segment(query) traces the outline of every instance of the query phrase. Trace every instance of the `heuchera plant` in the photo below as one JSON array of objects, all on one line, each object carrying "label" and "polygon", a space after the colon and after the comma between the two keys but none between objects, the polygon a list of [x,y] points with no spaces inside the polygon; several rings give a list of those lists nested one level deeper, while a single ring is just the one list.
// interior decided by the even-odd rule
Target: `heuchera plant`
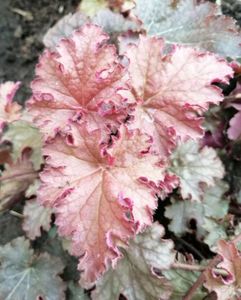
[{"label": "heuchera plant", "polygon": [[[108,10],[98,12],[92,20],[79,12],[62,20],[46,35],[44,40],[47,46],[36,67],[36,76],[31,85],[33,95],[27,102],[25,111],[20,112],[20,106],[11,101],[19,84],[8,82],[0,86],[0,128],[3,132],[1,141],[12,143],[13,154],[3,160],[5,167],[1,177],[4,208],[15,202],[16,195],[20,190],[28,198],[24,210],[23,228],[28,238],[33,240],[41,235],[41,228],[49,232],[53,215],[58,232],[69,252],[79,258],[80,284],[85,289],[96,287],[91,294],[92,299],[113,300],[123,294],[128,300],[163,299],[202,299],[210,292],[215,291],[218,299],[236,299],[240,294],[240,253],[236,247],[237,237],[230,242],[221,239],[228,239],[226,228],[232,221],[228,215],[228,203],[221,199],[229,187],[222,179],[225,173],[224,167],[215,150],[200,142],[205,133],[204,118],[206,112],[224,100],[222,90],[238,70],[224,56],[239,57],[241,39],[232,19],[218,15],[217,7],[209,2],[198,4],[190,0],[174,1],[139,0],[133,10],[126,13],[124,4],[120,1],[113,6],[120,11],[125,11],[126,17]],[[34,256],[29,242],[19,237],[13,243],[0,247],[0,299],[64,299],[65,284],[59,287],[61,280],[59,276],[63,268],[62,262],[56,260],[46,278],[42,278],[38,289],[32,290],[38,284],[30,277],[26,291],[17,292],[26,279],[23,272],[33,272],[41,277],[43,265],[47,265],[51,259],[47,253]],[[193,257],[182,255],[175,250],[173,241],[161,239],[165,234],[163,226],[154,221],[153,215],[161,202],[172,192],[171,200],[167,204],[163,224],[177,237],[191,230],[188,226],[192,218],[196,219],[196,237],[218,255],[204,265],[196,265]],[[240,111],[231,119],[228,136],[232,141],[240,137]],[[90,296],[81,289],[69,284],[69,294],[86,299]],[[19,270],[21,285],[10,280]],[[17,264],[14,257],[18,246],[21,250],[21,256]],[[240,86],[228,96],[237,100]],[[46,282],[52,275],[53,285],[45,290]],[[227,106],[240,110],[240,104],[231,102]],[[116,20],[114,31],[106,20]],[[3,271],[10,266],[15,266],[8,275]],[[190,29],[190,19],[199,21]],[[212,229],[217,227],[220,232],[212,234]],[[204,271],[196,283],[199,270]],[[229,46],[223,44],[223,35]],[[221,26],[220,32],[215,31],[217,26]],[[101,19],[102,14],[110,19]],[[39,152],[40,147],[44,160]]]},{"label": "heuchera plant", "polygon": [[108,36],[96,25],[87,24],[82,27],[69,38],[61,41],[54,52],[47,50],[41,58],[36,71],[37,77],[32,85],[33,95],[28,104],[29,111],[33,117],[33,121],[43,133],[46,141],[43,151],[46,161],[45,168],[40,177],[42,182],[38,195],[40,202],[55,208],[56,221],[60,234],[72,239],[72,253],[81,257],[79,267],[82,272],[83,283],[92,283],[105,271],[109,261],[115,261],[120,255],[118,247],[130,237],[143,230],[152,223],[152,215],[157,206],[157,197],[165,188],[165,180],[177,180],[166,172],[168,155],[179,141],[185,141],[188,137],[197,138],[202,134],[200,114],[208,108],[209,103],[219,103],[222,99],[221,90],[211,84],[215,82],[227,83],[232,74],[232,70],[224,60],[212,54],[203,52],[190,48],[177,46],[168,53],[163,55],[164,41],[161,39],[141,36],[137,45],[127,46],[127,62],[125,67],[116,53],[115,47],[106,43]]}]

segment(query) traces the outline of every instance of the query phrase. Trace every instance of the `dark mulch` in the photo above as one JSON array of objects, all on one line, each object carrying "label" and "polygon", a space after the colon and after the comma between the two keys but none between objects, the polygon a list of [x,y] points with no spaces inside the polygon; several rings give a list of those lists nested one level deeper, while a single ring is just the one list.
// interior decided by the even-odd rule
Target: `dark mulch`
[{"label": "dark mulch", "polygon": [[34,71],[34,67],[43,48],[42,39],[46,31],[60,18],[64,15],[75,10],[80,0],[1,0],[0,3],[0,83],[9,80],[22,82],[22,87],[18,94],[18,101],[22,103],[28,98],[30,94],[29,83],[33,77]]}]

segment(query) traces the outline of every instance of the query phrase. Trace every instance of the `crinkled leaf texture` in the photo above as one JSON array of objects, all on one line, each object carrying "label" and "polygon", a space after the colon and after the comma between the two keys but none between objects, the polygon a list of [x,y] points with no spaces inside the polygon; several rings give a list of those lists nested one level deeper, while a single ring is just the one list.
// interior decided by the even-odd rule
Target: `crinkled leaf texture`
[{"label": "crinkled leaf texture", "polygon": [[204,193],[203,184],[205,188],[208,186],[210,187],[215,185],[215,179],[221,179],[224,175],[224,168],[221,161],[217,155],[216,151],[213,148],[205,146],[201,150],[198,143],[192,140],[190,140],[185,143],[180,144],[177,148],[173,153],[171,157],[171,164],[170,171],[178,177],[180,181],[180,189],[182,197],[185,199],[191,198],[191,200],[197,201],[201,201]]},{"label": "crinkled leaf texture", "polygon": [[35,200],[37,199],[33,199],[31,200],[27,200],[25,204],[23,213],[24,217],[23,225],[23,229],[26,233],[27,237],[32,240],[33,240],[37,237],[41,236],[41,228],[47,232],[50,228],[52,209],[48,207],[45,207],[40,204]]},{"label": "crinkled leaf texture", "polygon": [[[201,202],[191,202],[188,200],[182,200],[176,201],[172,198],[172,204],[166,207],[165,216],[171,220],[169,226],[169,230],[173,231],[176,235],[180,236],[190,231],[190,221],[195,219],[196,225],[197,237],[201,239],[205,237],[208,238],[209,243],[208,243],[210,247],[213,247],[217,241],[220,234],[221,226],[210,227],[210,221],[212,221],[214,226],[216,221],[222,220],[228,212],[228,208],[229,204],[224,195],[228,188],[226,183],[220,180],[214,187],[208,188],[204,194]],[[207,235],[207,233],[212,234],[212,237]]]},{"label": "crinkled leaf texture", "polygon": [[182,0],[178,1],[166,0],[137,0],[137,4],[135,14],[141,19],[144,24],[144,27],[150,35],[157,35],[165,38],[170,43],[175,43],[189,45],[206,49],[210,51],[216,52],[222,55],[232,57],[241,57],[241,38],[239,30],[235,23],[235,20],[227,16],[219,15],[219,11],[218,6],[207,1],[197,4],[198,0]]},{"label": "crinkled leaf texture", "polygon": [[32,98],[28,103],[29,110],[33,118],[34,123],[42,130],[46,139],[50,137],[54,137],[59,130],[65,130],[70,120],[75,120],[81,122],[86,121],[92,130],[101,126],[106,127],[117,123],[118,116],[126,118],[126,95],[122,95],[127,89],[127,79],[125,67],[120,64],[115,47],[107,44],[108,37],[98,26],[87,24],[78,31],[74,32],[71,38],[61,40],[55,51],[46,50],[42,56],[36,69],[37,78],[32,83],[32,88],[33,94]]},{"label": "crinkled leaf texture", "polygon": [[215,291],[217,295],[217,300],[222,300],[239,299],[241,296],[241,257],[240,253],[233,242],[227,242],[221,239],[218,244],[218,248],[217,252],[222,258],[222,262],[217,266],[222,268],[228,272],[227,276],[216,275],[214,270],[206,270],[206,281],[205,286],[210,292]]},{"label": "crinkled leaf texture", "polygon": [[177,46],[167,55],[164,54],[164,41],[158,38],[141,36],[138,45],[130,45],[127,50],[126,54],[130,62],[129,67],[129,71],[133,93],[136,97],[137,105],[134,115],[134,123],[132,127],[140,128],[154,138],[154,150],[166,156],[172,151],[175,146],[178,138],[183,142],[189,137],[196,139],[201,137],[203,133],[201,126],[202,119],[198,115],[207,109],[210,103],[218,104],[223,98],[220,89],[211,84],[214,82],[222,82],[227,83],[230,76],[232,76],[232,70],[225,61],[209,53],[203,53],[191,48]]},{"label": "crinkled leaf texture", "polygon": [[64,293],[65,285],[59,276],[62,272],[64,267],[59,258],[51,257],[46,253],[35,256],[33,251],[30,247],[30,242],[23,237],[19,237],[4,246],[0,247],[0,260],[1,264],[0,275],[0,299],[9,300],[36,300],[41,298],[48,300],[64,300],[65,298]]},{"label": "crinkled leaf texture", "polygon": [[[221,90],[212,84],[216,82],[227,83],[233,71],[225,61],[209,53],[204,53],[194,49],[182,47],[176,47],[166,55],[163,40],[141,36],[139,44],[129,46],[127,52],[129,63],[124,67],[120,62],[114,47],[107,44],[108,37],[98,26],[87,24],[67,39],[62,39],[54,51],[47,50],[43,55],[36,70],[37,77],[32,84],[33,94],[28,106],[34,122],[43,132],[46,143],[43,154],[47,157],[45,169],[41,175],[42,184],[37,196],[43,204],[55,208],[56,220],[60,234],[72,240],[72,253],[80,258],[81,281],[86,288],[102,275],[110,264],[114,266],[121,253],[119,249],[132,236],[152,223],[152,214],[157,205],[157,194],[162,196],[170,192],[175,185],[176,177],[166,174],[166,158],[176,145],[178,140],[183,141],[190,137],[199,138],[202,134],[200,115],[209,107],[209,103],[219,103],[222,99]],[[213,174],[207,179],[212,183]]]},{"label": "crinkled leaf texture", "polygon": [[168,240],[161,240],[161,238],[164,234],[164,230],[162,226],[156,223],[155,223],[143,233],[138,235],[130,242],[128,248],[121,248],[123,258],[118,263],[115,269],[109,269],[105,275],[97,282],[95,291],[93,292],[92,297],[95,300],[118,300],[120,295],[123,294],[128,300],[145,299],[151,300],[162,299],[170,299],[171,289],[167,280],[163,277],[157,276],[154,270],[162,270],[169,269],[172,263],[174,262],[175,254],[172,241]]},{"label": "crinkled leaf texture", "polygon": [[117,137],[113,140],[111,148],[100,144],[101,137],[99,130],[89,132],[84,124],[76,127],[73,125],[66,138],[58,136],[50,143],[45,146],[44,153],[47,157],[47,166],[41,175],[42,185],[37,195],[43,204],[55,207],[56,221],[61,235],[70,236],[73,242],[72,253],[81,257],[79,268],[85,270],[82,274],[83,284],[87,285],[92,282],[104,272],[109,260],[115,260],[120,254],[117,247],[128,239],[133,233],[135,229],[140,230],[152,223],[152,214],[157,205],[156,194],[165,177],[165,166],[163,162],[159,162],[157,157],[148,152],[150,145],[149,138],[138,131],[128,132],[125,126],[121,127]]},{"label": "crinkled leaf texture", "polygon": [[20,115],[21,106],[15,102],[13,102],[13,99],[19,87],[20,83],[21,82],[15,82],[17,83],[11,82],[6,82],[2,84],[0,84],[0,133],[1,133],[5,125],[5,124],[10,123],[14,121],[19,119],[21,114]]}]

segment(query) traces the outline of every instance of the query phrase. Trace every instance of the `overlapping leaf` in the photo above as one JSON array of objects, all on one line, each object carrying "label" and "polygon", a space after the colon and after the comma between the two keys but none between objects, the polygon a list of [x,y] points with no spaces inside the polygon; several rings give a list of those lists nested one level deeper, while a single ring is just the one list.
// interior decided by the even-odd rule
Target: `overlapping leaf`
[{"label": "overlapping leaf", "polygon": [[219,15],[219,10],[217,6],[207,1],[197,4],[198,0],[161,0],[137,0],[137,4],[135,13],[142,21],[147,32],[151,35],[164,37],[170,43],[176,43],[200,47],[218,53],[225,56],[236,57],[241,57],[241,36],[233,18],[225,16]]},{"label": "overlapping leaf", "polygon": [[218,253],[222,258],[222,262],[217,266],[227,271],[227,275],[223,276],[216,274],[214,270],[206,270],[206,280],[205,287],[210,291],[215,291],[217,295],[217,300],[222,300],[239,299],[241,295],[241,256],[238,250],[233,242],[227,242],[221,239],[218,244]]},{"label": "overlapping leaf", "polygon": [[65,299],[64,295],[65,285],[62,281],[59,275],[63,270],[63,266],[59,258],[54,257],[50,257],[47,253],[43,253],[38,256],[35,256],[33,251],[30,247],[30,243],[22,237],[20,237],[7,244],[4,246],[0,247],[0,260],[1,264],[0,275],[0,299],[17,300],[28,300],[39,299],[60,300]]},{"label": "overlapping leaf", "polygon": [[0,177],[0,211],[10,207],[12,203],[14,203],[32,183],[33,183],[37,176],[37,174],[35,171],[27,153],[23,153],[22,157],[18,159],[15,163],[5,164],[5,169],[2,173]]},{"label": "overlapping leaf", "polygon": [[43,161],[41,151],[42,144],[41,137],[40,133],[38,129],[34,127],[28,122],[20,120],[9,125],[8,130],[4,134],[1,141],[7,141],[11,142],[12,146],[12,155],[13,161],[17,162],[17,159],[21,158],[22,152],[27,149],[31,150],[31,155],[30,157],[35,169],[35,170],[39,170],[41,165]]},{"label": "overlapping leaf", "polygon": [[204,148],[200,149],[199,144],[192,140],[190,140],[185,143],[181,144],[177,148],[173,153],[171,157],[171,164],[170,171],[174,173],[178,177],[180,181],[180,188],[181,194],[184,199],[190,198],[195,201],[201,201],[204,191],[201,184],[206,187],[215,185],[215,179],[221,179],[224,175],[224,168],[221,161],[217,155],[216,151],[213,148],[205,146]]},{"label": "overlapping leaf", "polygon": [[105,44],[109,37],[97,26],[88,24],[82,27],[79,31],[75,31],[70,39],[61,40],[55,52],[47,50],[42,56],[36,70],[37,77],[32,84],[33,96],[28,104],[30,113],[32,114],[34,123],[40,127],[46,138],[53,137],[60,130],[65,130],[68,125],[69,120],[73,120],[80,121],[85,120],[92,129],[98,128],[102,123],[108,125],[113,122],[117,122],[117,116],[122,113],[126,100],[126,96],[122,96],[121,92],[125,91],[127,87],[127,81],[125,68],[119,63],[114,46]]},{"label": "overlapping leaf", "polygon": [[87,295],[81,287],[77,285],[72,282],[70,282],[68,286],[68,287],[70,291],[70,293],[69,300],[90,300],[89,296]]},{"label": "overlapping leaf", "polygon": [[[203,200],[200,202],[190,202],[190,200],[184,200],[178,201],[172,200],[172,205],[167,207],[165,214],[171,221],[169,225],[169,229],[179,236],[187,232],[191,232],[190,225],[191,220],[195,220],[197,233],[198,238],[202,238],[206,237],[208,239],[210,247],[214,246],[218,239],[218,237],[222,236],[221,230],[222,226],[218,226],[218,223],[216,223],[216,227],[209,226],[212,219],[215,225],[215,221],[222,220],[228,212],[228,202],[223,195],[227,189],[227,185],[221,181],[217,185],[206,190],[203,196]],[[206,236],[207,233],[214,235],[212,236]]]},{"label": "overlapping leaf", "polygon": [[130,241],[128,248],[121,248],[123,258],[118,262],[117,266],[113,269],[108,270],[106,274],[97,283],[96,289],[93,293],[93,299],[98,300],[118,300],[120,295],[123,294],[128,300],[145,299],[151,300],[162,299],[170,299],[171,288],[167,280],[163,277],[157,276],[154,270],[164,270],[169,268],[174,261],[173,243],[169,240],[163,240],[159,239],[163,236],[164,231],[161,225],[154,223],[150,228]]},{"label": "overlapping leaf", "polygon": [[130,30],[135,31],[140,29],[139,23],[133,21],[123,17],[121,14],[112,11],[106,8],[101,10],[91,19],[79,12],[73,14],[69,14],[65,16],[56,23],[44,36],[43,41],[46,47],[53,49],[57,46],[61,39],[64,38],[70,37],[74,30],[79,29],[83,25],[90,22],[99,26],[102,27],[105,32],[109,34],[112,42],[116,42],[119,35],[124,33]]},{"label": "overlapping leaf", "polygon": [[164,46],[164,41],[161,39],[141,36],[138,46],[134,45],[128,47],[127,56],[130,61],[129,70],[133,92],[137,100],[137,108],[134,115],[135,121],[134,126],[141,128],[153,137],[155,146],[154,149],[160,153],[166,155],[174,148],[178,136],[184,142],[188,137],[199,138],[202,136],[201,120],[197,114],[207,109],[210,103],[218,103],[223,99],[219,89],[211,84],[215,81],[227,82],[232,73],[232,69],[223,61],[212,55],[207,53],[202,53],[194,49],[182,47],[176,47],[173,52],[166,55],[163,54]]},{"label": "overlapping leaf", "polygon": [[156,207],[156,192],[164,177],[165,168],[156,157],[148,153],[149,142],[147,137],[137,132],[129,133],[126,128],[122,127],[118,139],[113,140],[114,145],[109,149],[100,149],[100,130],[89,132],[83,124],[77,128],[72,126],[72,132],[65,141],[60,135],[45,147],[44,154],[48,156],[47,166],[41,176],[42,185],[38,195],[42,202],[55,208],[57,216],[56,222],[62,235],[71,236],[73,241],[73,253],[79,256],[84,255],[80,261],[80,269],[84,269],[83,277],[86,284],[95,280],[100,274],[104,272],[108,261],[119,256],[119,252],[116,246],[124,241],[133,234],[135,221],[139,229],[151,224],[153,211]]},{"label": "overlapping leaf", "polygon": [[[196,281],[200,273],[195,271],[171,268],[168,270],[163,270],[162,273],[165,277],[170,283],[172,287],[172,293],[170,299],[173,300],[179,300],[183,298]],[[189,257],[191,258],[187,261],[187,260],[184,256],[179,253],[178,252],[177,258],[177,262],[183,264],[188,264],[189,266],[193,264],[193,259],[190,255]],[[208,294],[204,292],[202,288],[198,288],[193,296],[192,295],[192,300],[198,300],[202,299]]]},{"label": "overlapping leaf", "polygon": [[19,82],[13,83],[15,82],[4,82],[6,83],[0,84],[0,133],[1,133],[6,123],[10,123],[20,118],[20,114],[21,106],[19,105],[15,102],[13,102],[13,99],[17,90],[18,90],[20,84]]},{"label": "overlapping leaf", "polygon": [[23,230],[25,231],[28,238],[33,240],[41,235],[41,228],[44,230],[48,231],[50,229],[51,217],[52,212],[51,208],[45,207],[39,204],[36,200],[37,199],[27,200],[24,207],[23,216],[24,214]]},{"label": "overlapping leaf", "polygon": [[54,49],[55,47],[59,42],[62,38],[66,38],[70,36],[73,32],[75,30],[79,28],[83,25],[88,21],[88,18],[83,14],[79,12],[75,12],[77,13],[71,14],[71,13],[65,16],[58,21],[53,27],[48,30],[43,39],[43,42],[45,46],[49,48]]}]

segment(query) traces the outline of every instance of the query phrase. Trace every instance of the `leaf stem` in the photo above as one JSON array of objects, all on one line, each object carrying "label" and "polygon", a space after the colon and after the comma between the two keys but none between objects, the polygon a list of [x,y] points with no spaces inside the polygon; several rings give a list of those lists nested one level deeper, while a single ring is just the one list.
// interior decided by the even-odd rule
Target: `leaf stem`
[{"label": "leaf stem", "polygon": [[[198,277],[196,281],[183,298],[183,300],[192,300],[194,295],[196,292],[204,282],[205,280],[205,274],[206,273],[202,272],[199,277]],[[205,270],[211,269],[216,266],[220,261],[221,263],[221,257],[218,255],[214,257],[205,268]]]},{"label": "leaf stem", "polygon": [[[193,271],[202,272],[208,269],[210,267],[207,265],[196,265],[192,264],[178,263],[174,263],[173,265],[172,263],[172,268],[177,269],[181,269],[189,271]],[[219,268],[215,268],[213,269],[215,273],[223,276],[227,276],[228,274],[226,270]]]},{"label": "leaf stem", "polygon": [[19,218],[22,219],[24,218],[24,215],[13,210],[10,210],[9,212],[10,214]]},{"label": "leaf stem", "polygon": [[[205,275],[204,271],[208,270],[209,269],[214,269],[215,273],[225,276],[225,275],[223,272],[224,270],[220,268],[214,268],[217,264],[222,261],[222,259],[220,255],[216,255],[209,263],[205,268],[197,279],[196,281],[183,298],[183,300],[189,300],[193,299],[193,295],[195,294],[197,289],[203,284],[206,278]],[[241,242],[241,234],[239,234],[230,241],[234,243],[235,244]],[[220,273],[221,272],[223,273]],[[227,276],[227,273],[226,274]]]}]

